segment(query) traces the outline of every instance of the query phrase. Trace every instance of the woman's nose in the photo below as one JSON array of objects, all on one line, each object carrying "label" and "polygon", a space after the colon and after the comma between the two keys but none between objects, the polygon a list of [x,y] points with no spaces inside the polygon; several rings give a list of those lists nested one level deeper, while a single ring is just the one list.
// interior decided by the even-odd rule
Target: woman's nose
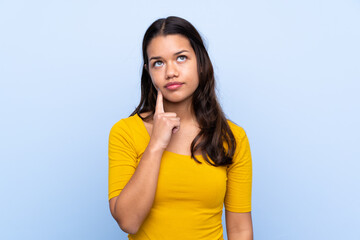
[{"label": "woman's nose", "polygon": [[169,63],[168,65],[167,63],[166,72],[166,77],[167,79],[171,78],[179,76],[178,75],[178,71],[176,65],[173,63]]}]

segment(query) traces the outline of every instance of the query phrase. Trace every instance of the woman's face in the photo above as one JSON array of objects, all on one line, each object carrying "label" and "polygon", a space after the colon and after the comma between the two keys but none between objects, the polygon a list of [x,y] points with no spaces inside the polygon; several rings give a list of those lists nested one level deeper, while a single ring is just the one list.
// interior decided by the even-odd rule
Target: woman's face
[{"label": "woman's face", "polygon": [[147,48],[149,74],[155,87],[161,91],[165,100],[172,102],[181,102],[191,98],[194,92],[197,88],[199,84],[196,55],[187,38],[179,34],[172,34],[174,35],[158,36],[151,40]]}]

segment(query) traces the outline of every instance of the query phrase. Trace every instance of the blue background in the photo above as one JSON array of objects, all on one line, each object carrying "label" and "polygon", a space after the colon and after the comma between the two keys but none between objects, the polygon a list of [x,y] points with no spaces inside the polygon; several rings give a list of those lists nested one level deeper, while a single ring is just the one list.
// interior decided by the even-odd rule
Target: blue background
[{"label": "blue background", "polygon": [[360,2],[355,0],[239,1],[60,1],[6,1],[0,0],[0,157],[1,161],[0,176],[0,239],[125,239],[126,235],[121,231],[112,218],[108,207],[107,190],[108,161],[107,156],[108,133],[113,124],[133,111],[140,99],[141,43],[145,30],[156,19],[173,15],[187,19],[200,31],[206,43],[216,73],[218,97],[227,116],[245,129],[250,141],[253,159],[253,219],[255,240],[360,239],[359,175],[360,71]]}]

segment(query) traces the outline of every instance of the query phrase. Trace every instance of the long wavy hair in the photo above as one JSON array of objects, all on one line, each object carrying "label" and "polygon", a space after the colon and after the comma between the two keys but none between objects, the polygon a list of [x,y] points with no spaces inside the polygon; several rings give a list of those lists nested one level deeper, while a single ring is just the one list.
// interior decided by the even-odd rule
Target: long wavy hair
[{"label": "long wavy hair", "polygon": [[[143,63],[143,67],[141,79],[141,99],[139,104],[130,116],[137,114],[146,122],[154,117],[157,95],[157,91],[153,84],[150,76],[148,72],[148,61],[147,48],[150,42],[154,37],[175,34],[180,34],[188,39],[196,55],[199,84],[192,97],[192,107],[200,128],[199,134],[195,137],[190,146],[191,156],[196,162],[201,163],[193,154],[200,148],[203,158],[210,164],[214,166],[222,166],[231,164],[236,148],[236,141],[216,96],[215,89],[215,81],[213,67],[210,59],[201,37],[199,33],[191,23],[180,17],[171,16],[159,19],[152,23],[145,33],[142,44]],[[150,112],[149,116],[142,118],[139,113]]]}]

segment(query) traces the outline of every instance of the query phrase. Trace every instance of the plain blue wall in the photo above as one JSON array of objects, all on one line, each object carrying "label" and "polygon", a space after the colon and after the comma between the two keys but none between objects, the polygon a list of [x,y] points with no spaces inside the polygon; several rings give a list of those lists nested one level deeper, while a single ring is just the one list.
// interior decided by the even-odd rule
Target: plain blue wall
[{"label": "plain blue wall", "polygon": [[0,239],[126,239],[110,215],[107,197],[107,144],[109,131],[114,123],[130,114],[138,104],[140,94],[141,40],[146,29],[155,19],[172,15],[181,16],[194,24],[203,36],[215,69],[219,99],[227,116],[245,129],[250,141],[253,159],[253,217],[255,238],[259,240],[360,239],[359,221],[360,211],[359,203],[360,163],[359,143],[360,39],[360,2],[353,0],[322,1],[318,0],[277,1],[157,1],[32,1],[0,0],[0,162]]}]

